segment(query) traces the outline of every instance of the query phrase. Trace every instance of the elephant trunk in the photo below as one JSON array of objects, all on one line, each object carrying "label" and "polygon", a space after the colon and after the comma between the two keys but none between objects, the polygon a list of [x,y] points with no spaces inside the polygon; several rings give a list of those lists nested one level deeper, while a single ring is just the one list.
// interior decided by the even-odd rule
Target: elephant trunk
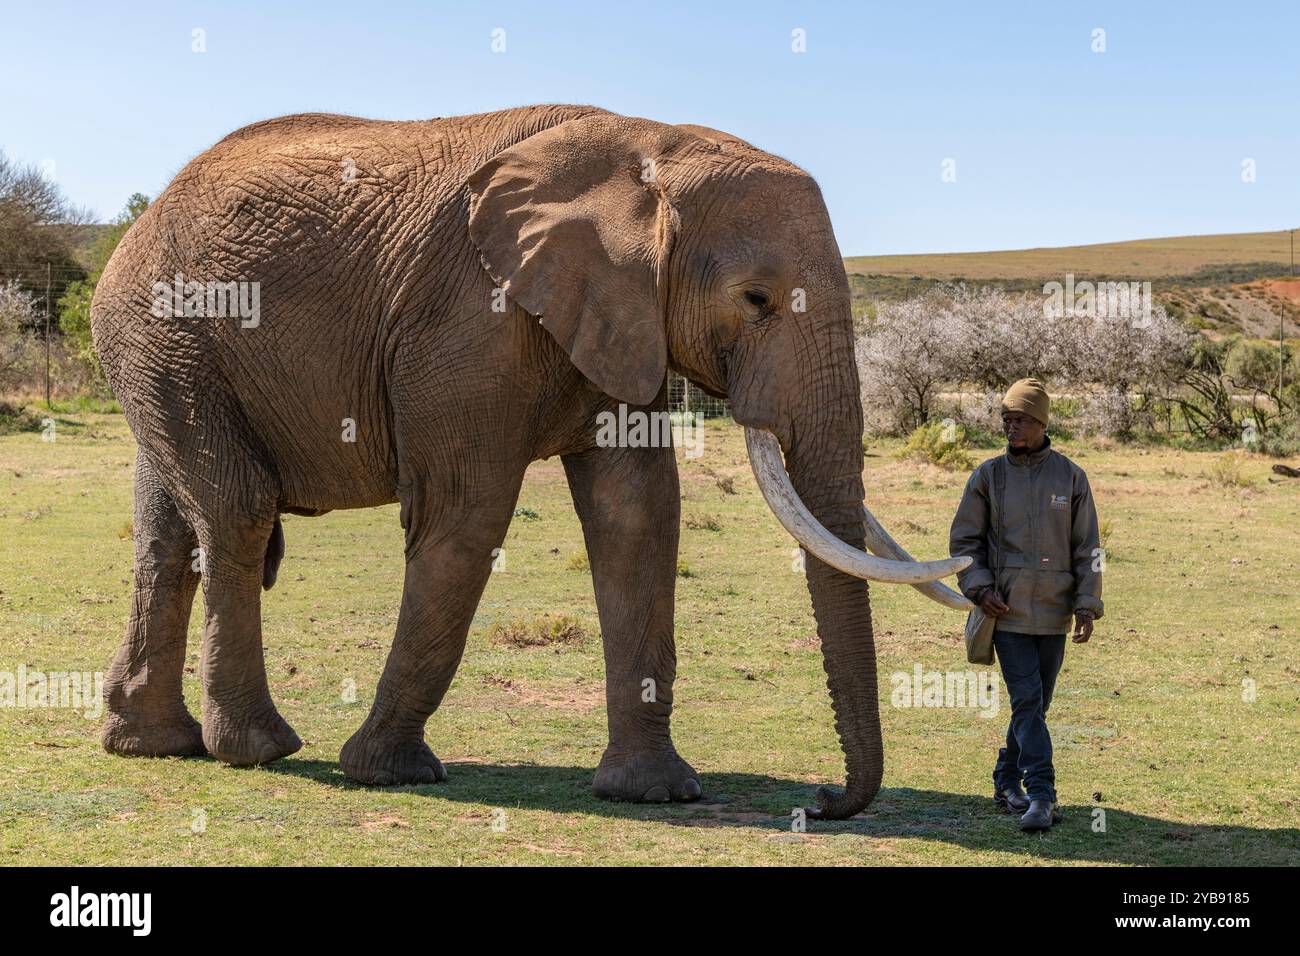
[{"label": "elephant trunk", "polygon": [[[846,786],[840,793],[824,786],[817,790],[818,808],[808,810],[810,816],[840,820],[858,813],[872,801],[881,784],[884,762],[877,685],[877,667],[867,582],[808,553],[805,566],[837,731],[846,762]],[[856,388],[839,391],[851,396],[849,408],[832,401],[818,409],[810,426],[795,429],[790,436],[785,462],[794,491],[820,526],[856,552],[864,548],[861,413]]]},{"label": "elephant trunk", "polygon": [[[847,783],[842,793],[819,787],[813,817],[847,819],[868,805],[879,789],[884,769],[874,641],[867,580],[912,585],[928,597],[952,608],[969,608],[969,601],[937,580],[968,567],[969,557],[917,562],[893,540],[865,506],[863,482],[862,409],[845,294],[844,321],[832,324],[806,353],[819,357],[820,364],[800,369],[801,401],[773,432],[757,426],[746,428],[747,448],[757,482],[774,515],[806,550],[805,568],[840,742],[846,759]],[[880,556],[866,554],[865,545]]]}]

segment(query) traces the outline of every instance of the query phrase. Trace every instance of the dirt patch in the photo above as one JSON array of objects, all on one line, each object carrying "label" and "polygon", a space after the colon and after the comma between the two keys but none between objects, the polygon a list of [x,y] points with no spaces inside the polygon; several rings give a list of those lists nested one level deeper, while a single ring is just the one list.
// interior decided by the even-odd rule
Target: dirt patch
[{"label": "dirt patch", "polygon": [[576,682],[559,685],[543,685],[512,678],[491,675],[480,679],[483,686],[499,692],[510,700],[514,705],[522,707],[540,707],[585,715],[602,705],[604,701],[604,682]]},{"label": "dirt patch", "polygon": [[529,843],[524,843],[520,845],[531,852],[546,855],[575,856],[582,856],[585,854],[580,850],[562,846],[544,847]]},{"label": "dirt patch", "polygon": [[[710,808],[706,808],[713,815],[693,817],[681,822],[686,826],[696,828],[755,826],[769,825],[775,827],[778,822],[784,822],[785,818],[770,813],[750,812],[728,813]],[[778,832],[770,836],[779,837],[783,835]]]},{"label": "dirt patch", "polygon": [[359,824],[360,828],[368,830],[409,829],[411,824],[401,817],[393,814],[386,814],[381,816],[373,817],[363,820]]},{"label": "dirt patch", "polygon": [[1300,304],[1300,279],[1294,280],[1263,280],[1260,284],[1264,292],[1295,303]]}]

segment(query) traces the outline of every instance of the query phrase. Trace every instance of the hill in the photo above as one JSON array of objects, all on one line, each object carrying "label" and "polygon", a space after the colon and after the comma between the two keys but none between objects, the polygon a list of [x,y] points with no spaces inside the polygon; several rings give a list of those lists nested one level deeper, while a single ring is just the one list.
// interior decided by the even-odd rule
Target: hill
[{"label": "hill", "polygon": [[1280,318],[1289,337],[1300,336],[1300,283],[1288,281],[1292,273],[1290,231],[1173,237],[1078,246],[983,252],[849,257],[844,260],[859,313],[870,311],[873,302],[917,295],[936,285],[954,282],[1002,286],[1010,291],[1040,292],[1044,282],[1073,274],[1077,280],[1151,281],[1153,297],[1171,313],[1211,335],[1239,333],[1257,337],[1276,337]]}]

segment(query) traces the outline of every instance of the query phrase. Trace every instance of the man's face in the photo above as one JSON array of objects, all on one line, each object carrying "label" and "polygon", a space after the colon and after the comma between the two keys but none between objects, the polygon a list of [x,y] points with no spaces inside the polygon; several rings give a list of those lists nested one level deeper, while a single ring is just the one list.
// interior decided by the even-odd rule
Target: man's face
[{"label": "man's face", "polygon": [[1003,429],[1009,445],[1015,450],[1035,450],[1042,445],[1046,431],[1046,426],[1031,415],[1014,411],[1003,411],[1002,416]]}]

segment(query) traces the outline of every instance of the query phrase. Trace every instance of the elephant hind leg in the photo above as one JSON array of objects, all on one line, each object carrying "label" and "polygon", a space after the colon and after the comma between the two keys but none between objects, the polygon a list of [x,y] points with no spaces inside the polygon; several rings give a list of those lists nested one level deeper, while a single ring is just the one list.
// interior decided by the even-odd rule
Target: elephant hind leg
[{"label": "elephant hind leg", "polygon": [[127,756],[191,756],[205,753],[200,724],[186,710],[182,689],[188,623],[199,576],[193,566],[197,542],[195,534],[159,481],[153,466],[141,450],[137,455],[135,479],[134,534],[136,550],[132,607],[125,638],[107,675],[105,694],[107,715],[101,736],[106,751]]},{"label": "elephant hind leg", "polygon": [[268,488],[247,487],[252,476],[243,474],[231,483],[245,486],[232,490],[197,521],[203,560],[203,581],[206,616],[200,669],[203,688],[203,740],[209,754],[231,765],[265,764],[300,750],[302,741],[274,706],[267,679],[262,638],[261,595],[267,576],[267,564],[275,553],[274,532],[278,523],[273,492]]}]

